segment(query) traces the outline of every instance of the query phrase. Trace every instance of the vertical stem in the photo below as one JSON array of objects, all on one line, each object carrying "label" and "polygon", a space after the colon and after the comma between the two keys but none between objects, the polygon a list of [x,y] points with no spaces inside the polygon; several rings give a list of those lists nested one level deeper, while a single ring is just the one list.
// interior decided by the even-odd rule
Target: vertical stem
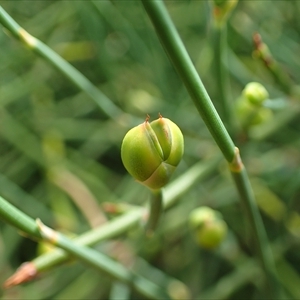
[{"label": "vertical stem", "polygon": [[150,202],[150,208],[149,217],[146,226],[146,232],[148,236],[151,236],[156,228],[160,218],[162,212],[163,206],[163,196],[162,189],[158,189],[160,190],[152,190],[152,194]]},{"label": "vertical stem", "polygon": [[227,69],[227,31],[227,22],[218,22],[215,20],[213,24],[213,34],[212,34],[214,54],[214,67],[216,82],[216,104],[219,104],[219,109],[221,116],[224,121],[226,127],[232,134],[233,130],[233,120],[232,103],[229,96],[229,79]]}]

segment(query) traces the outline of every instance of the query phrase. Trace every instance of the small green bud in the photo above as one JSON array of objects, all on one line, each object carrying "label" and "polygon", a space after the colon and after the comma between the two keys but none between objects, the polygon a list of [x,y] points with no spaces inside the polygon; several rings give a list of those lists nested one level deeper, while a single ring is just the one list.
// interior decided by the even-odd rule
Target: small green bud
[{"label": "small green bud", "polygon": [[242,94],[249,102],[249,103],[260,106],[263,102],[269,98],[269,96],[268,92],[265,88],[264,86],[259,83],[255,82],[249,82],[245,87]]},{"label": "small green bud", "polygon": [[194,236],[197,243],[202,247],[206,249],[212,249],[218,247],[223,240],[226,236],[227,232],[227,226],[223,219],[221,214],[208,207],[203,206],[193,210],[189,216],[189,220],[190,226],[193,231]]},{"label": "small green bud", "polygon": [[236,104],[237,114],[243,127],[246,128],[256,125],[262,124],[272,118],[273,114],[271,109],[263,106],[264,101],[266,101],[269,97],[268,93],[264,86],[259,83],[255,82],[249,82],[245,87],[241,95]]},{"label": "small green bud", "polygon": [[128,131],[123,140],[121,151],[121,157],[124,165],[127,170],[136,180],[152,189],[159,189],[166,185],[175,169],[182,158],[184,147],[183,137],[181,132],[177,125],[168,119],[164,118],[160,115],[159,119],[149,123],[147,118],[145,122],[135,127]]}]

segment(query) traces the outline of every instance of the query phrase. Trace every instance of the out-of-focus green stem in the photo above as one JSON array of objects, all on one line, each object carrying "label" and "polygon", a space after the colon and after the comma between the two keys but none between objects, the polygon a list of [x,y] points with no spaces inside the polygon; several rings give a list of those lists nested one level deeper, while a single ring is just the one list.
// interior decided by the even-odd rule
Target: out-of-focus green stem
[{"label": "out-of-focus green stem", "polygon": [[284,92],[289,95],[292,93],[294,84],[288,74],[284,72],[284,71],[279,65],[272,55],[268,47],[263,41],[259,33],[255,33],[253,36],[253,40],[255,48],[254,55],[261,59],[266,67],[270,72],[274,78],[277,83]]},{"label": "out-of-focus green stem", "polygon": [[75,68],[41,41],[31,35],[26,31],[10,17],[4,9],[0,5],[0,23],[16,38],[21,41],[32,51],[40,56],[46,60],[69,79],[71,81],[81,90],[85,92],[99,107],[103,112],[103,113],[109,117],[117,120],[121,117],[127,115],[119,108],[107,97],[97,88],[83,75]]},{"label": "out-of-focus green stem", "polygon": [[137,276],[119,263],[93,249],[80,245],[61,234],[46,226],[39,220],[35,221],[6,201],[4,198],[0,197],[0,217],[29,236],[35,239],[42,239],[64,250],[73,256],[87,263],[97,269],[108,274],[114,278],[131,286],[140,293],[151,299],[170,299],[169,295],[161,288],[141,276]]},{"label": "out-of-focus green stem", "polygon": [[101,271],[103,271],[117,280],[125,283],[134,288],[138,292],[151,299],[170,299],[170,295],[161,288],[152,282],[140,276],[137,276],[119,263],[111,259],[105,255],[95,250],[75,243],[74,241],[44,225],[40,220],[37,220],[37,225],[40,232],[44,239],[54,245],[64,250],[73,256],[83,261]]},{"label": "out-of-focus green stem", "polygon": [[146,226],[146,233],[149,237],[150,236],[152,235],[159,221],[162,212],[163,206],[163,196],[162,189],[158,189],[160,190],[155,190],[151,191],[152,193],[150,201],[150,205],[149,216]]},{"label": "out-of-focus green stem", "polygon": [[233,120],[233,108],[232,101],[230,101],[229,88],[229,78],[227,68],[227,44],[226,40],[227,32],[227,23],[225,22],[220,23],[215,21],[213,24],[212,40],[214,53],[214,58],[213,62],[215,79],[216,95],[216,105],[219,109],[221,117],[224,121],[226,127],[230,133],[233,133]]},{"label": "out-of-focus green stem", "polygon": [[[135,208],[123,215],[117,218],[112,221],[106,223],[101,226],[91,230],[74,239],[74,241],[80,245],[90,246],[95,244],[98,242],[115,237],[129,230],[134,226],[139,224],[143,212],[143,208]],[[69,258],[69,254],[59,249],[55,249],[55,250],[37,257],[33,262],[38,272],[41,272],[48,269],[52,266],[59,264],[67,260]]]},{"label": "out-of-focus green stem", "polygon": [[[129,212],[108,222],[101,226],[85,233],[73,240],[80,245],[91,246],[107,239],[114,238],[127,231],[134,226],[138,226],[145,211],[143,208],[132,208]],[[164,208],[167,209],[174,205],[179,198],[197,182],[212,172],[220,162],[222,158],[218,157],[205,163],[201,162],[196,164],[186,172],[163,189]],[[29,269],[28,265],[21,266],[11,278],[7,280],[7,287],[15,285],[33,279],[29,276],[31,272],[39,273],[49,269],[68,260],[69,254],[65,251],[61,249],[56,249],[38,257],[29,263],[31,266]]]},{"label": "out-of-focus green stem", "polygon": [[230,89],[229,75],[228,68],[228,56],[227,49],[228,51],[227,38],[227,21],[232,11],[237,4],[238,0],[225,0],[223,1],[212,1],[212,40],[214,55],[213,63],[214,71],[214,76],[216,80],[215,84],[216,94],[216,103],[219,109],[221,117],[223,120],[228,131],[234,135],[235,123],[233,111],[233,104],[231,100]]},{"label": "out-of-focus green stem", "polygon": [[41,239],[41,235],[36,224],[34,220],[16,208],[0,196],[0,218],[4,221],[8,223],[22,231],[24,233],[36,239]]},{"label": "out-of-focus green stem", "polygon": [[154,26],[162,44],[178,72],[193,100],[200,114],[227,161],[229,162],[230,169],[233,175],[241,200],[247,209],[248,217],[251,228],[252,234],[258,249],[257,256],[265,273],[268,289],[268,296],[273,299],[278,296],[278,291],[279,287],[276,280],[274,262],[269,251],[264,249],[269,249],[266,233],[257,207],[255,201],[247,173],[245,169],[241,172],[235,170],[235,166],[242,164],[241,159],[226,129],[218,115],[197,72],[164,5],[163,1],[147,0],[141,0]]}]

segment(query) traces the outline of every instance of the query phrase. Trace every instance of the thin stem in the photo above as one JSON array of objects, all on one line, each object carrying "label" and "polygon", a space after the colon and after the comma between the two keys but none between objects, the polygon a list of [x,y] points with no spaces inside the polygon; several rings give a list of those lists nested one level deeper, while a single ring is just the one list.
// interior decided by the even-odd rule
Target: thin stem
[{"label": "thin stem", "polygon": [[299,116],[300,112],[300,106],[298,102],[290,102],[289,106],[276,114],[276,118],[273,118],[267,122],[259,126],[253,126],[255,127],[249,129],[249,138],[261,141],[259,140],[264,140],[268,137],[273,135],[279,132],[279,130],[285,126],[294,119]]},{"label": "thin stem", "polygon": [[134,274],[119,263],[111,259],[105,255],[97,251],[78,244],[61,234],[46,226],[39,220],[35,221],[31,218],[7,202],[4,198],[0,197],[0,214],[3,219],[23,232],[33,238],[43,239],[48,242],[64,250],[68,253],[101,271],[105,272],[114,278],[127,284],[134,287],[136,291],[137,291],[151,299],[170,299],[169,295],[162,289],[146,279]]},{"label": "thin stem", "polygon": [[219,147],[228,162],[232,161],[234,154],[234,144],[218,114],[212,103],[212,102],[190,58],[165,7],[162,1],[142,0],[144,6],[147,12],[166,51],[178,72],[205,123]]},{"label": "thin stem", "polygon": [[220,114],[223,120],[225,125],[229,132],[233,133],[233,106],[230,100],[229,95],[229,77],[227,69],[227,45],[226,41],[227,31],[227,21],[219,22],[215,21],[213,24],[213,30],[212,34],[214,55],[214,75],[216,79],[215,85],[216,89],[216,95],[217,104],[219,104],[219,108]]},{"label": "thin stem", "polygon": [[[112,238],[116,237],[132,228],[133,226],[137,226],[139,223],[143,213],[143,208],[135,208],[127,213],[117,218],[112,221],[106,223],[101,226],[89,231],[74,239],[74,241],[80,245],[90,246],[102,241]],[[53,266],[60,264],[69,259],[69,254],[59,249],[55,249],[53,252],[47,253],[36,258],[33,262],[38,272],[41,272],[46,270]]]},{"label": "thin stem", "polygon": [[0,213],[1,219],[22,231],[24,233],[36,239],[41,239],[41,236],[39,231],[34,220],[16,208],[0,196]]},{"label": "thin stem", "polygon": [[37,220],[37,225],[40,232],[44,239],[52,244],[57,246],[64,250],[75,257],[83,261],[101,271],[103,271],[117,280],[133,286],[135,290],[148,297],[151,299],[170,299],[170,296],[159,287],[150,281],[146,279],[136,275],[128,270],[119,263],[109,258],[103,254],[93,249],[82,246],[77,244],[73,241],[60,233],[53,230],[45,225],[39,220]]},{"label": "thin stem", "polygon": [[128,286],[122,282],[118,281],[117,281],[113,283],[110,293],[109,298],[110,300],[119,299],[125,300],[130,299],[130,296],[131,292]]},{"label": "thin stem", "polygon": [[146,226],[146,235],[151,236],[154,232],[157,226],[162,212],[163,206],[163,196],[162,189],[158,189],[160,190],[153,190],[151,191],[152,193],[150,201],[150,208],[149,217]]},{"label": "thin stem", "polygon": [[107,97],[97,88],[83,75],[75,68],[41,41],[31,35],[26,31],[10,17],[4,9],[0,5],[0,23],[16,38],[24,43],[29,49],[43,58],[47,61],[76,85],[79,89],[83,91],[97,104],[104,114],[111,118],[116,119],[126,115],[123,111],[119,108]]},{"label": "thin stem", "polygon": [[269,70],[276,82],[285,93],[289,95],[292,93],[293,88],[294,84],[290,77],[284,71],[279,65],[272,55],[268,47],[263,41],[259,33],[255,33],[253,36],[253,40],[255,48],[255,50],[254,54],[263,61],[264,65],[266,66],[267,70]]}]

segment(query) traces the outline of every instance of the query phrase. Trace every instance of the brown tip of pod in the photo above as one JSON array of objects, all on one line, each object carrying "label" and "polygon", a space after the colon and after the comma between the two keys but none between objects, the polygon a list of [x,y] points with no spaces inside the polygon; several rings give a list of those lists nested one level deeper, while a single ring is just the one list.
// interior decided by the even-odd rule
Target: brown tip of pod
[{"label": "brown tip of pod", "polygon": [[35,266],[32,262],[26,262],[19,267],[14,274],[10,277],[4,282],[3,286],[4,290],[20,284],[31,281],[37,277],[38,272]]}]

